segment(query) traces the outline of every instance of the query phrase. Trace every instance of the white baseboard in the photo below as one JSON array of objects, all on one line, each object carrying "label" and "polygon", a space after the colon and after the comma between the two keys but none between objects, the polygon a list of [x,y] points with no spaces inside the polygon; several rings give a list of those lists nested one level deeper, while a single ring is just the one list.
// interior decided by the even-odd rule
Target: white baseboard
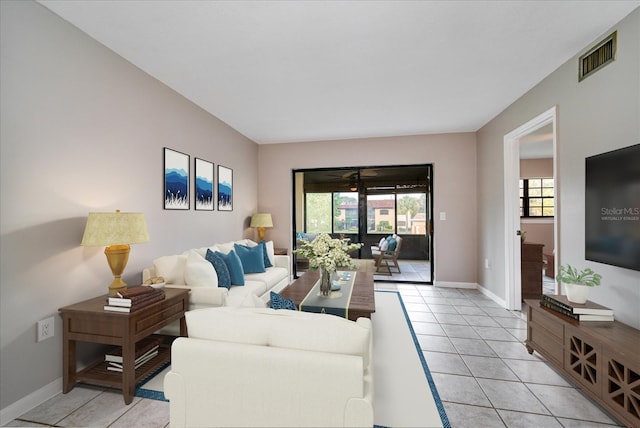
[{"label": "white baseboard", "polygon": [[478,289],[479,285],[475,283],[454,282],[440,281],[434,281],[434,287],[451,288],[474,289]]},{"label": "white baseboard", "polygon": [[63,379],[61,377],[33,392],[14,403],[0,410],[0,426],[5,426],[10,422],[30,410],[56,395],[62,392]]},{"label": "white baseboard", "polygon": [[496,295],[492,292],[484,287],[479,285],[478,288],[481,293],[490,298],[504,308],[508,308],[505,300]]}]

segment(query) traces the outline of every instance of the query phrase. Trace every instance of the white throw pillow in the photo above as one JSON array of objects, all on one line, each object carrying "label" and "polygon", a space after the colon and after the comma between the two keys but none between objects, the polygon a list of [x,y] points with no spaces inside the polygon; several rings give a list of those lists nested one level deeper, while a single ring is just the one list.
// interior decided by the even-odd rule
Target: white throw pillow
[{"label": "white throw pillow", "polygon": [[389,246],[389,242],[385,239],[383,243],[382,241],[379,246],[381,251],[387,251],[387,250]]},{"label": "white throw pillow", "polygon": [[244,239],[236,241],[235,242],[236,244],[241,245],[248,246],[246,247],[252,248],[258,245],[257,243],[249,239]]},{"label": "white throw pillow", "polygon": [[207,250],[210,248],[206,247],[202,247],[200,248],[196,248],[192,250],[185,251],[185,253],[183,253],[187,256],[190,251],[194,251],[198,253],[202,258],[205,258]]},{"label": "white throw pillow", "polygon": [[378,246],[379,248],[383,246],[382,245],[386,242],[386,238],[384,237],[379,241]]},{"label": "white throw pillow", "polygon": [[186,285],[197,287],[218,287],[218,278],[215,269],[212,264],[200,255],[197,250],[191,250],[188,254],[186,262],[185,272],[184,274]]},{"label": "white throw pillow", "polygon": [[214,252],[216,251],[220,252],[224,254],[228,254],[230,251],[234,250],[234,242],[226,242],[228,243],[218,244],[215,245],[209,248]]},{"label": "white throw pillow", "polygon": [[166,283],[169,284],[185,285],[184,273],[187,257],[184,255],[172,255],[170,256],[165,256],[158,258],[153,261],[153,265],[155,270],[155,275],[164,277]]}]

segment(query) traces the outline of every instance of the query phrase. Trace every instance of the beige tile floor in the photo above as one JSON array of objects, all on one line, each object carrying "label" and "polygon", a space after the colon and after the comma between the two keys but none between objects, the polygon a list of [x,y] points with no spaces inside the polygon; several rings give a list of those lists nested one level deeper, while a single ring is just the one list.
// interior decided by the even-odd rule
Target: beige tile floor
[{"label": "beige tile floor", "polygon": [[396,272],[395,268],[392,268],[392,275],[384,274],[378,274],[374,273],[374,280],[379,281],[403,282],[416,283],[427,283],[431,281],[431,269],[429,261],[421,260],[399,260],[401,274]]},{"label": "beige tile floor", "polygon": [[[537,354],[529,355],[522,343],[526,336],[526,323],[520,318],[520,312],[509,312],[476,290],[448,289],[424,285],[376,283],[376,288],[396,290],[400,292],[452,427],[587,427],[592,428],[618,426],[607,414],[546,364]],[[169,403],[145,399],[135,398],[131,405],[126,406],[117,391],[79,385],[66,395],[60,394],[22,415],[7,426],[114,427],[168,427]]]}]

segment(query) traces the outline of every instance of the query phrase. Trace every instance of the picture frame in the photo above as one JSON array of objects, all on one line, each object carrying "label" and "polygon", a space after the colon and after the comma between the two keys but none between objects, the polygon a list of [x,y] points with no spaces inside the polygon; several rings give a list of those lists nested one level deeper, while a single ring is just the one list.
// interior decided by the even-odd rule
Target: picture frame
[{"label": "picture frame", "polygon": [[233,170],[222,165],[218,165],[218,172],[217,176],[218,186],[218,211],[233,211]]},{"label": "picture frame", "polygon": [[164,150],[164,182],[163,191],[164,209],[171,210],[190,210],[190,195],[189,191],[190,175],[190,155],[165,147]]},{"label": "picture frame", "polygon": [[196,157],[194,161],[194,210],[213,211],[214,209],[214,198],[215,194],[214,189],[214,163]]}]

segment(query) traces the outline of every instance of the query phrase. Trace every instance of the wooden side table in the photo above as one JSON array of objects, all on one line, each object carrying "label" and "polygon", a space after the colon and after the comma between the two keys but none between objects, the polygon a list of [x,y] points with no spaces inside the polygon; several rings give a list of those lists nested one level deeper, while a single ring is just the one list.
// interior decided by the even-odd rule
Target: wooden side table
[{"label": "wooden side table", "polygon": [[[187,308],[189,291],[184,289],[165,288],[165,299],[130,313],[110,312],[103,309],[107,301],[106,295],[61,308],[63,320],[63,393],[67,393],[79,382],[121,389],[126,404],[130,404],[133,399],[136,382],[149,375],[170,360],[170,348],[161,348],[159,355],[137,369],[134,369],[135,351],[135,343],[176,320],[180,320],[180,336],[186,336],[186,321],[184,315]],[[76,345],[77,341],[122,346],[123,354],[123,373],[107,371],[107,363],[101,360],[79,372],[76,371]]]}]

